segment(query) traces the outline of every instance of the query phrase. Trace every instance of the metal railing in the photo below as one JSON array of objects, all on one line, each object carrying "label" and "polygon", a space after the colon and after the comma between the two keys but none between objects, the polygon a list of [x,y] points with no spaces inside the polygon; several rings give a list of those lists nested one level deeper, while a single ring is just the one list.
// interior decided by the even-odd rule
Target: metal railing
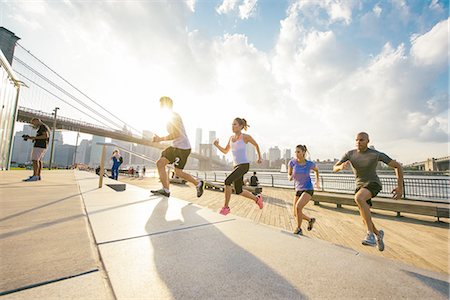
[{"label": "metal railing", "polygon": [[[113,143],[107,143],[97,142],[96,144],[102,146],[102,150],[100,166],[99,183],[99,188],[102,188],[103,184],[103,178],[105,173],[105,169],[106,147],[109,147],[107,146],[113,147],[116,149],[120,149],[121,151],[126,152],[137,157],[156,165],[156,162],[148,157],[144,155],[125,148]],[[174,167],[168,165],[168,170],[169,170]]]},{"label": "metal railing", "polygon": [[[450,176],[434,176],[432,179],[425,176],[406,176],[404,179],[404,193],[403,198],[412,200],[433,202],[450,203]],[[355,176],[350,174],[331,174],[325,173],[319,175],[320,185],[320,191],[326,192],[347,193],[353,193],[355,188]],[[258,173],[259,184],[263,186],[289,188],[294,188],[294,183],[287,178],[287,174],[283,173],[277,174],[270,174]],[[95,144],[102,146],[102,151],[100,167],[99,189],[103,184],[103,177],[105,173],[105,169],[106,147],[110,146],[135,156],[156,165],[155,161],[144,155],[125,148],[113,143],[103,143],[99,142]],[[201,172],[193,170],[186,170],[184,171],[198,178],[206,181],[223,182],[230,172],[221,171],[209,172]],[[391,197],[391,191],[397,186],[397,180],[395,176],[389,175],[381,175],[379,177],[383,187],[379,194],[382,197]],[[252,172],[249,172],[244,178],[249,179]],[[173,167],[168,165],[168,172]],[[313,183],[316,176],[312,176]]]},{"label": "metal railing", "polygon": [[[416,178],[412,176],[404,178],[404,194],[402,198],[420,201],[450,203],[450,177],[446,176],[435,176],[432,178],[424,178],[427,176],[420,176]],[[319,175],[320,185],[320,191],[326,192],[347,193],[354,193],[355,187],[355,176],[350,174],[328,174],[327,173]],[[289,188],[293,188],[295,184],[287,179],[287,175],[282,173],[278,174],[271,174],[257,173],[260,186]],[[201,172],[189,169],[188,173],[201,179],[210,181],[223,182],[230,172],[221,171],[209,172]],[[382,197],[391,197],[392,190],[397,186],[397,180],[395,176],[383,175],[379,177],[383,187],[379,194]],[[243,179],[249,179],[252,172],[249,172]],[[315,182],[315,176],[311,176],[313,183]]]}]

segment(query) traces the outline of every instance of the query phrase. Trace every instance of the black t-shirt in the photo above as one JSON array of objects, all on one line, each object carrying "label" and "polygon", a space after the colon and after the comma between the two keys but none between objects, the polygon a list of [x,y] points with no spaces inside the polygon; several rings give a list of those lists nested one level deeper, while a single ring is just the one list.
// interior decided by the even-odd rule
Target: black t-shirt
[{"label": "black t-shirt", "polygon": [[250,182],[250,186],[257,186],[258,184],[258,179],[257,177],[253,175],[252,177],[251,175]]},{"label": "black t-shirt", "polygon": [[[34,140],[34,147],[41,148],[47,148],[49,142],[49,138],[45,139],[38,139]],[[41,124],[38,129],[36,136],[39,136],[47,132],[49,137],[50,131],[50,130],[48,126],[44,124]]]}]

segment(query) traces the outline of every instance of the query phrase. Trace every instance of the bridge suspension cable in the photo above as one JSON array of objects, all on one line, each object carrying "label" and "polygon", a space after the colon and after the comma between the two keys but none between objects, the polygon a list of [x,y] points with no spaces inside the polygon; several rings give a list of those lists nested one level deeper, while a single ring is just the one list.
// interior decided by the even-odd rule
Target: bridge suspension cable
[{"label": "bridge suspension cable", "polygon": [[[39,72],[34,68],[15,55],[13,59],[25,68],[60,92],[62,93],[102,119],[102,121],[83,111],[57,95],[36,82],[25,76],[23,73],[16,71],[15,72],[49,94],[92,119],[108,127],[110,126],[104,123],[106,122],[121,130],[125,127],[134,131],[142,135],[142,131],[135,128],[124,121],[105,108],[100,104],[76,87],[41,60],[20,44],[17,43],[18,46],[40,64],[61,80],[83,96],[86,99],[94,104],[102,111],[107,114],[103,114],[96,109],[89,105],[84,101],[74,95]],[[107,117],[112,116],[113,118]]]}]

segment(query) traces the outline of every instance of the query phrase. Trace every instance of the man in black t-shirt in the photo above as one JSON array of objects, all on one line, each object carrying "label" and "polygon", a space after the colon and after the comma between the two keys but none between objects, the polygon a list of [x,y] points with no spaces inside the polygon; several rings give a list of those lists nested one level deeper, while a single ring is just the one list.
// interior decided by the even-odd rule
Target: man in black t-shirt
[{"label": "man in black t-shirt", "polygon": [[251,176],[250,181],[250,186],[258,186],[259,182],[259,181],[256,175],[256,172],[253,172],[253,176]]},{"label": "man in black t-shirt", "polygon": [[34,144],[33,149],[31,155],[31,159],[33,163],[33,175],[23,181],[36,181],[41,180],[42,160],[47,150],[49,141],[50,130],[48,126],[43,123],[40,119],[34,118],[30,122],[37,131],[36,136],[29,136],[27,135],[23,136],[24,140],[32,140]]}]

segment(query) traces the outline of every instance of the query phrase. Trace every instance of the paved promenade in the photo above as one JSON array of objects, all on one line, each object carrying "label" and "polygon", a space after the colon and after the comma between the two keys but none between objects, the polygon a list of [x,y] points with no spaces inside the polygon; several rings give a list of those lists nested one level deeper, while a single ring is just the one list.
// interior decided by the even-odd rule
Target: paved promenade
[{"label": "paved promenade", "polygon": [[21,182],[31,173],[23,171],[1,171],[0,176],[0,249],[1,258],[0,271],[0,294],[8,293],[4,298],[13,299],[31,299],[36,298],[47,299],[51,298],[104,299],[110,298],[105,277],[101,272],[96,247],[91,235],[80,193],[73,171],[44,171],[43,176],[44,180],[37,182]]},{"label": "paved promenade", "polygon": [[[97,189],[98,177],[91,173],[75,171],[52,171],[44,173],[45,181],[26,184],[11,178],[12,171],[1,173],[0,195],[3,207],[13,206],[1,215],[3,221],[1,247],[2,258],[1,281],[2,291],[20,288],[16,281],[26,284],[28,289],[6,295],[4,299],[48,299],[53,298],[116,299],[243,299],[388,298],[447,299],[449,291],[448,275],[414,267],[373,255],[363,253],[313,238],[295,236],[283,230],[259,224],[236,215],[222,216],[214,211],[175,197],[167,198],[149,195],[148,190],[131,185],[123,192],[117,192],[107,186]],[[38,248],[49,253],[38,264]],[[41,281],[41,287],[31,287]],[[40,211],[40,218],[32,215]],[[19,247],[30,250],[20,252]],[[117,183],[107,179],[105,183]],[[60,280],[52,283],[58,276]]]},{"label": "paved promenade", "polygon": [[[363,246],[360,241],[364,238],[365,230],[356,207],[346,207],[336,210],[336,205],[324,203],[318,206],[310,202],[303,211],[308,215],[315,217],[317,221],[312,232],[306,231],[307,222],[303,222],[304,234],[311,238],[323,240],[352,249],[356,251],[399,261],[430,270],[449,274],[449,243],[450,233],[448,219],[443,218],[441,223],[436,222],[436,218],[432,217],[409,214],[403,214],[405,217],[397,218],[394,212],[375,210],[373,215],[375,224],[385,231],[385,239],[386,247],[385,251],[380,252],[375,248]],[[291,232],[295,229],[297,225],[293,213],[292,203],[294,195],[293,189],[263,187],[263,191],[265,206],[262,212],[253,202],[232,194],[230,205],[232,214],[248,219],[256,223],[260,223],[276,227]],[[225,195],[221,192],[206,190],[202,198],[197,198],[195,191],[190,184],[180,185],[172,184],[171,189],[172,195],[218,212],[223,205]],[[122,176],[119,180],[148,189],[159,188],[160,184],[158,178],[148,177],[142,180]]]}]

